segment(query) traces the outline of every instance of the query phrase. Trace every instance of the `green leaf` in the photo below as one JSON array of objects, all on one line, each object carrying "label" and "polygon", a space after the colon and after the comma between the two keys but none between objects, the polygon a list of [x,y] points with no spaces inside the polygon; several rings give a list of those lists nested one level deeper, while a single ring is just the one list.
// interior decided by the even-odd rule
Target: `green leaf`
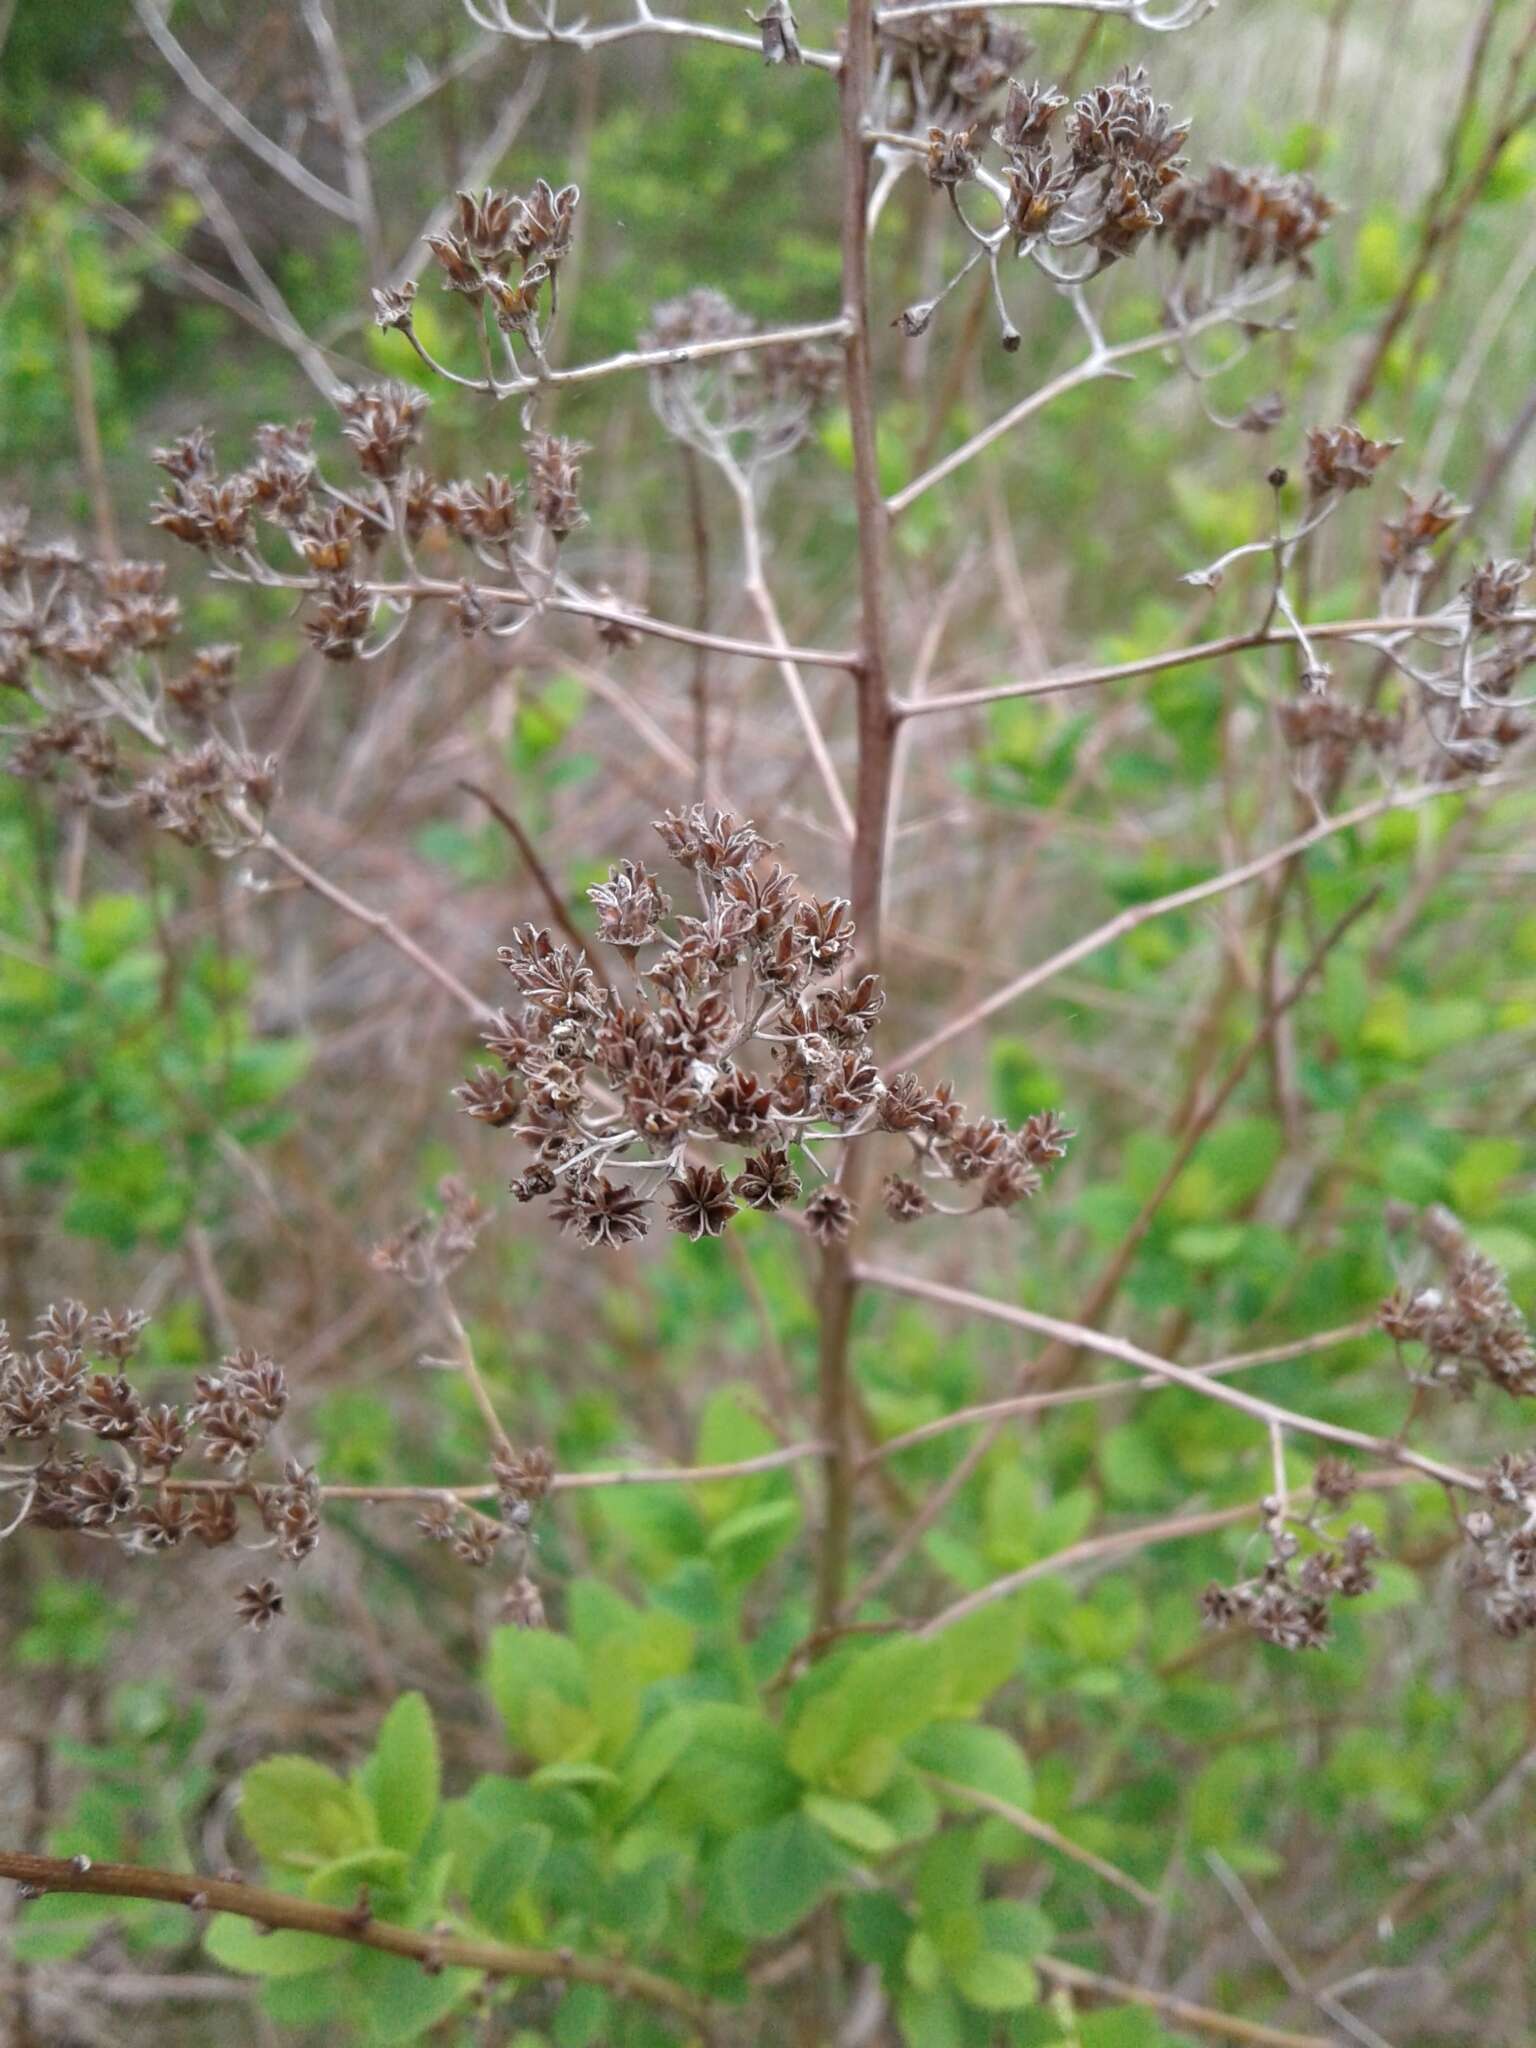
[{"label": "green leaf", "polygon": [[1012,2011],[1036,2003],[1038,1995],[1038,1979],[1029,1964],[1015,1957],[984,1949],[980,1954],[961,1962],[952,1972],[953,1979],[963,1998],[970,2004],[986,2011]]},{"label": "green leaf", "polygon": [[1029,1812],[1034,1798],[1033,1776],[1027,1761],[1015,1740],[998,1729],[969,1723],[947,1722],[926,1729],[906,1745],[906,1754],[916,1764],[942,1781],[982,1792]]},{"label": "green leaf", "polygon": [[515,1745],[543,1763],[589,1760],[601,1744],[602,1730],[588,1703],[586,1663],[574,1641],[548,1630],[525,1630],[508,1627],[493,1631],[488,1658],[487,1686]]},{"label": "green leaf", "polygon": [[946,1986],[929,1989],[915,1989],[904,1993],[898,2004],[898,2021],[906,2048],[965,2048],[966,2037],[963,2017],[960,2007]]},{"label": "green leaf", "polygon": [[296,1755],[278,1755],[253,1766],[242,1777],[239,1816],[246,1835],[269,1863],[292,1869],[310,1869],[375,1843],[377,1836],[373,1811],[360,1792],[311,1759]]},{"label": "green leaf", "polygon": [[283,1929],[264,1934],[254,1923],[239,1916],[218,1914],[204,1934],[204,1948],[213,1959],[240,1974],[278,1977],[307,1975],[318,1970],[340,1967],[349,1959],[349,1945],[323,1936]]},{"label": "green leaf", "polygon": [[377,1816],[380,1840],[411,1857],[420,1848],[437,1810],[440,1796],[441,1768],[438,1743],[430,1708],[421,1693],[411,1692],[398,1698],[381,1724],[375,1752],[366,1770],[366,1784]]},{"label": "green leaf", "polygon": [[751,1828],[732,1837],[714,1863],[713,1875],[718,1892],[716,1911],[733,1932],[758,1941],[785,1935],[805,1918],[842,1873],[845,1866],[818,1829],[802,1813],[792,1813],[766,1826]]},{"label": "green leaf", "polygon": [[888,1975],[893,1975],[900,1967],[913,1931],[911,1919],[898,1900],[887,1891],[866,1891],[853,1894],[842,1901],[841,1912],[849,1948],[861,1961],[877,1965]]},{"label": "green leaf", "polygon": [[826,1789],[867,1800],[889,1781],[899,1759],[897,1744],[934,1717],[947,1689],[942,1661],[949,1645],[901,1638],[846,1655],[829,1681],[800,1687],[800,1707],[789,1737],[788,1761],[804,1780]]},{"label": "green leaf", "polygon": [[480,1972],[459,1967],[429,1975],[416,1960],[371,1950],[354,1951],[350,1975],[363,2004],[369,2048],[418,2039],[470,1996],[481,1981]]},{"label": "green leaf", "polygon": [[407,1876],[410,1859],[399,1849],[371,1848],[355,1852],[326,1865],[312,1874],[305,1882],[305,1895],[318,1902],[351,1906],[363,1887],[368,1890],[381,1917],[388,1917],[381,1902],[383,1897],[392,1894],[403,1902],[408,1894]]},{"label": "green leaf", "polygon": [[836,1840],[863,1855],[878,1856],[887,1853],[898,1844],[900,1837],[889,1821],[869,1806],[820,1794],[807,1794],[802,1803],[802,1810],[819,1826]]},{"label": "green leaf", "polygon": [[664,1813],[682,1824],[728,1833],[776,1819],[793,1808],[799,1787],[785,1760],[783,1735],[758,1709],[726,1703],[711,1702],[676,1708],[661,1716],[639,1741],[623,1769],[624,1811],[629,1814],[654,1795]]},{"label": "green leaf", "polygon": [[507,1914],[517,1896],[537,1879],[555,1839],[549,1826],[525,1821],[499,1837],[480,1859],[468,1893],[469,1907],[475,1918],[498,1933],[505,1931]]}]

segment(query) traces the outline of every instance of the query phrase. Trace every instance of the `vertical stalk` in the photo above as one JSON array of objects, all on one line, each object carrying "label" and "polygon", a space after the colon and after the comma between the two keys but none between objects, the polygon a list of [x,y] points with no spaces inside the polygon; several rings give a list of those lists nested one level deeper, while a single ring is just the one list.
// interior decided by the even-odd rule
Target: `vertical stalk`
[{"label": "vertical stalk", "polygon": [[[839,79],[842,155],[841,237],[845,383],[852,442],[860,602],[859,665],[855,675],[858,755],[850,891],[864,965],[878,967],[885,863],[897,720],[890,684],[885,580],[888,519],[879,480],[869,310],[869,123],[874,63],[873,0],[849,0]],[[816,1624],[824,1629],[836,1624],[845,1592],[857,1465],[849,1349],[856,1286],[850,1246],[833,1244],[822,1253],[819,1293],[819,1427],[825,1444],[823,1525],[817,1567]],[[861,1144],[845,1150],[843,1173],[850,1194],[858,1187]]]},{"label": "vertical stalk", "polygon": [[860,605],[860,665],[857,674],[858,766],[850,895],[867,965],[875,966],[879,953],[887,814],[890,800],[896,722],[889,677],[885,581],[888,520],[879,480],[869,314],[867,219],[870,151],[866,135],[873,78],[873,0],[849,0],[845,45],[839,72],[843,186],[841,228],[843,314],[850,327],[844,343],[846,396],[850,419],[857,528]]}]

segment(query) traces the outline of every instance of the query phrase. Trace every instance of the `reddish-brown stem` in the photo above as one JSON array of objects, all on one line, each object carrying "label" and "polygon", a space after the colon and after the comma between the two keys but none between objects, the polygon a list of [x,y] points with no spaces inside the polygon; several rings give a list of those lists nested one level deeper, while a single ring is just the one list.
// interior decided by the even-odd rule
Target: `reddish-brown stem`
[{"label": "reddish-brown stem", "polygon": [[455,1966],[501,1976],[591,1984],[683,2016],[708,2035],[711,2020],[705,2004],[673,1981],[627,1963],[395,1925],[370,1918],[364,1910],[317,1903],[309,1899],[232,1880],[131,1865],[39,1856],[0,1849],[0,1877],[43,1891],[179,1903],[199,1911],[230,1913],[267,1928],[307,1933],[412,1959],[431,1973]]},{"label": "reddish-brown stem", "polygon": [[611,987],[611,980],[601,959],[574,921],[564,900],[542,860],[534,843],[517,818],[491,793],[472,781],[460,780],[457,786],[484,806],[512,839],[553,920],[574,949],[584,956],[599,982]]}]

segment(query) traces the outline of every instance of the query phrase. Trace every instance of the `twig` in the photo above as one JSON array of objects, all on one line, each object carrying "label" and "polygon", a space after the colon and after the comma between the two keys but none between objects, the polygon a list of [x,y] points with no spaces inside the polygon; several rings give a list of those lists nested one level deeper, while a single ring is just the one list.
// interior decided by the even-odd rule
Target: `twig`
[{"label": "twig", "polygon": [[794,657],[765,574],[760,529],[752,483],[735,462],[722,450],[718,463],[730,485],[737,502],[744,552],[743,587],[757,610],[769,642],[776,649],[778,667],[802,730],[806,747],[824,786],[837,824],[847,838],[854,837],[854,819],[814,709]]},{"label": "twig", "polygon": [[[1294,644],[1293,632],[1266,627],[1254,632],[1237,634],[1123,662],[1036,679],[900,701],[897,714],[904,720],[971,708],[1012,699],[1045,696],[1191,666],[1255,648]],[[1373,635],[1403,637],[1456,624],[1439,614],[1410,619],[1394,616],[1311,623],[1305,629],[1312,640],[1348,640]],[[1511,614],[1511,623],[1536,623],[1536,611]]]},{"label": "twig", "polygon": [[1035,1966],[1043,1975],[1073,1989],[1080,1989],[1163,2013],[1173,2021],[1251,2048],[1334,2048],[1326,2037],[1299,2033],[1240,2018],[1193,2003],[1172,1993],[1160,1992],[1048,1956],[1037,1959]]},{"label": "twig", "polygon": [[[884,1440],[867,1452],[862,1462],[865,1466],[894,1457],[918,1444],[978,1423],[1009,1419],[1062,1406],[1100,1403],[1162,1386],[1165,1382],[1151,1374],[1130,1380],[1060,1388],[1009,1397],[956,1410]],[[1190,1369],[1208,1377],[1224,1376],[1302,1357],[1371,1335],[1377,1327],[1371,1318],[1296,1340],[1200,1364]]]},{"label": "twig", "polygon": [[1047,1822],[1004,1799],[975,1787],[949,1780],[931,1771],[922,1774],[935,1789],[954,1799],[961,1800],[1003,1820],[1021,1832],[1075,1862],[1134,1898],[1143,1907],[1154,1911],[1159,1903],[1157,1896],[1124,1871],[1068,1837]]},{"label": "twig", "polygon": [[308,1933],[413,1959],[430,1971],[459,1966],[495,1975],[587,1984],[676,2013],[708,2032],[712,2019],[705,2003],[673,1981],[627,1963],[400,1926],[367,1917],[354,1908],[325,1905],[297,1895],[253,1886],[240,1881],[131,1865],[47,1857],[0,1849],[0,1877],[44,1891],[180,1903],[201,1911],[230,1913],[268,1928]]},{"label": "twig", "polygon": [[302,0],[304,19],[324,70],[331,108],[342,153],[347,189],[368,261],[370,282],[382,281],[385,268],[381,233],[367,153],[366,138],[351,84],[325,0]]},{"label": "twig", "polygon": [[1126,909],[903,1051],[895,1064],[910,1067],[1060,973],[1151,920],[1213,898],[1250,883],[1326,839],[1381,816],[1482,789],[1509,786],[1519,778],[1496,773],[1447,785],[1430,785],[1369,800],[1248,861],[1197,884]]},{"label": "twig", "polygon": [[1179,326],[1171,326],[1126,343],[1093,352],[1074,367],[1041,386],[886,500],[887,511],[894,520],[922,495],[969,462],[1027,418],[1074,389],[1113,373],[1119,364],[1145,353],[1171,346],[1241,316],[1240,312],[1223,305]]},{"label": "twig", "polygon": [[443,988],[476,1022],[491,1022],[496,1012],[381,911],[374,911],[330,880],[268,831],[256,843],[312,890],[381,937]]},{"label": "twig", "polygon": [[564,900],[527,833],[517,818],[492,794],[476,783],[461,779],[455,785],[482,804],[511,837],[553,919],[575,950],[585,958],[599,981],[608,988],[612,985],[604,963],[574,921]]},{"label": "twig", "polygon": [[[1007,1598],[1033,1582],[1079,1566],[1116,1558],[1168,1541],[1179,1541],[1229,1528],[1254,1524],[1255,1510],[1251,1502],[1230,1507],[1190,1513],[1083,1540],[987,1584],[940,1611],[916,1632],[923,1638],[935,1636],[974,1613]],[[1359,1477],[1361,1490],[1376,1490],[1413,1481],[1419,1474],[1401,1468],[1363,1472]]]},{"label": "twig", "polygon": [[227,130],[287,183],[330,212],[355,225],[359,218],[353,201],[308,170],[296,157],[261,131],[202,72],[174,36],[153,0],[133,0],[134,11],[146,32],[194,98],[217,117]]},{"label": "twig", "polygon": [[1149,1352],[1127,1340],[1033,1310],[981,1296],[914,1274],[862,1263],[854,1269],[857,1279],[1052,1337],[1141,1368],[1170,1383],[1180,1385],[1250,1416],[1266,1428],[1272,1421],[1306,1435],[1351,1446],[1391,1462],[1398,1462],[1443,1484],[1480,1494],[1484,1482],[1476,1475],[1411,1450],[1387,1439],[1310,1417]]}]

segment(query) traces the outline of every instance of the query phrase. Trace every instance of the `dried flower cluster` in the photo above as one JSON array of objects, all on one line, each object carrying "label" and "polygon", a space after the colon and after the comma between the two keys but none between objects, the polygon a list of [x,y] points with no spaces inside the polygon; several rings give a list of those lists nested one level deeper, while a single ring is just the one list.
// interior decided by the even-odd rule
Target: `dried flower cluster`
[{"label": "dried flower cluster", "polygon": [[1281,735],[1300,758],[1293,772],[1298,782],[1312,789],[1337,787],[1362,747],[1377,755],[1391,754],[1402,742],[1406,726],[1402,713],[1356,708],[1335,695],[1306,692],[1280,706],[1277,716]]},{"label": "dried flower cluster", "polygon": [[1016,69],[1033,54],[1034,41],[979,8],[913,16],[876,24],[877,56],[886,85],[886,116],[906,127],[924,124],[959,127],[985,110]]},{"label": "dried flower cluster", "polygon": [[[306,634],[327,660],[371,659],[392,644],[417,602],[444,603],[462,634],[506,636],[525,622],[555,576],[551,554],[585,519],[579,496],[582,445],[551,434],[533,432],[523,443],[527,475],[522,482],[492,471],[481,480],[436,481],[412,461],[428,403],[425,395],[400,383],[344,390],[336,398],[342,433],[362,475],[340,486],[328,479],[313,448],[313,422],[259,427],[252,461],[228,476],[218,473],[210,437],[199,430],[155,455],[171,480],[151,509],[151,522],[207,555],[224,579],[312,593],[303,622]],[[415,550],[423,545],[465,553],[493,574],[489,587],[464,576],[426,578],[419,572]],[[261,550],[264,533],[282,542],[290,561],[274,564]],[[385,573],[384,552],[392,543],[400,573]]]},{"label": "dried flower cluster", "polygon": [[1399,1206],[1392,1219],[1400,1225],[1413,1219],[1420,1240],[1434,1256],[1442,1274],[1439,1284],[1401,1286],[1380,1309],[1379,1326],[1399,1344],[1419,1346],[1428,1354],[1424,1382],[1463,1397],[1484,1381],[1514,1396],[1536,1395],[1536,1352],[1526,1320],[1512,1298],[1504,1275],[1493,1261],[1473,1246],[1456,1217],[1438,1205],[1414,1219]]},{"label": "dried flower cluster", "polygon": [[1224,245],[1232,271],[1240,273],[1290,266],[1303,276],[1311,275],[1310,253],[1327,231],[1337,209],[1308,175],[1215,163],[1200,177],[1185,177],[1164,184],[1159,196],[1160,233],[1182,261],[1217,238]]},{"label": "dried flower cluster", "polygon": [[[906,309],[894,323],[910,336],[924,332],[943,297],[983,258],[989,263],[1005,348],[1017,348],[1020,339],[1003,301],[997,261],[1005,249],[1033,264],[1059,285],[1077,286],[1154,237],[1171,249],[1176,268],[1163,296],[1175,326],[1212,311],[1242,319],[1252,335],[1261,331],[1250,310],[1294,277],[1310,275],[1309,253],[1325,231],[1334,208],[1308,179],[1219,165],[1199,180],[1184,176],[1188,125],[1154,97],[1144,69],[1126,70],[1073,100],[1053,86],[1010,79],[999,119],[981,109],[1001,79],[980,59],[966,81],[985,92],[952,95],[952,117],[929,116],[925,161],[930,184],[946,192],[974,253],[935,298]],[[990,231],[978,227],[961,205],[960,194],[972,188],[990,195],[1001,217]],[[1260,431],[1274,423],[1273,407],[1261,406],[1239,423]],[[989,142],[1001,153],[1001,177],[984,166]],[[1096,347],[1103,344],[1079,304]]]},{"label": "dried flower cluster", "polygon": [[[1530,733],[1529,700],[1514,697],[1514,686],[1536,657],[1536,623],[1519,608],[1531,571],[1528,560],[1488,560],[1473,570],[1452,602],[1436,612],[1415,614],[1420,588],[1437,566],[1433,549],[1466,513],[1443,488],[1421,497],[1406,491],[1403,512],[1380,523],[1377,557],[1390,612],[1401,607],[1402,629],[1361,636],[1406,681],[1417,716],[1410,724],[1402,706],[1352,705],[1331,693],[1333,677],[1285,593],[1286,576],[1301,544],[1360,491],[1369,489],[1400,443],[1374,440],[1352,423],[1307,432],[1304,460],[1306,512],[1295,530],[1245,542],[1183,579],[1204,588],[1219,588],[1228,565],[1242,557],[1267,558],[1275,570],[1274,603],[1290,624],[1301,657],[1301,694],[1278,713],[1281,733],[1298,754],[1297,785],[1313,793],[1335,791],[1360,747],[1390,756],[1394,772],[1413,767],[1428,781],[1445,782],[1495,769]],[[1267,479],[1278,494],[1288,482],[1288,471],[1277,466]]]},{"label": "dried flower cluster", "polygon": [[14,691],[22,717],[4,727],[9,773],[27,779],[60,781],[72,798],[108,808],[131,808],[184,842],[226,853],[255,839],[277,792],[275,764],[216,731],[212,722],[230,694],[239,649],[225,644],[200,648],[180,667],[169,656],[182,617],[178,601],[164,591],[165,566],[141,561],[89,561],[66,543],[29,544],[26,512],[0,509],[0,685]]},{"label": "dried flower cluster", "polygon": [[1485,1487],[1487,1506],[1470,1511],[1462,1522],[1468,1546],[1463,1561],[1463,1577],[1498,1636],[1511,1639],[1536,1630],[1536,1453],[1502,1456],[1489,1471]]},{"label": "dried flower cluster", "polygon": [[420,1288],[442,1284],[474,1250],[488,1211],[463,1179],[452,1174],[439,1181],[437,1191],[440,1208],[435,1212],[421,1212],[400,1230],[372,1249],[371,1260],[376,1269],[393,1274]]},{"label": "dried flower cluster", "polygon": [[1396,441],[1375,442],[1351,422],[1332,429],[1310,429],[1306,437],[1305,478],[1314,501],[1367,488],[1373,483],[1377,471],[1402,443]]},{"label": "dried flower cluster", "polygon": [[419,1532],[430,1542],[447,1546],[462,1563],[478,1569],[499,1561],[510,1567],[510,1581],[502,1602],[502,1618],[521,1627],[543,1627],[546,1621],[542,1597],[528,1568],[537,1513],[548,1496],[554,1475],[548,1451],[536,1446],[526,1452],[498,1451],[493,1460],[493,1472],[499,1491],[500,1520],[476,1511],[452,1495],[429,1502],[415,1523]]},{"label": "dried flower cluster", "polygon": [[[838,357],[826,348],[803,341],[715,354],[654,369],[650,381],[652,403],[668,432],[713,459],[739,462],[749,472],[790,452],[803,439],[812,416],[835,391],[839,375]],[[640,345],[649,352],[751,336],[757,325],[716,290],[700,288],[655,307]]]},{"label": "dried flower cluster", "polygon": [[1405,509],[1397,520],[1383,520],[1380,531],[1379,562],[1384,584],[1399,576],[1416,582],[1427,575],[1435,563],[1429,549],[1467,514],[1467,507],[1458,504],[1449,492],[1439,488],[1423,499],[1404,489]]},{"label": "dried flower cluster", "polygon": [[[451,231],[429,234],[426,241],[442,273],[444,289],[464,298],[479,314],[488,307],[504,339],[516,375],[512,336],[521,338],[537,362],[543,362],[539,301],[547,286],[549,322],[557,314],[560,267],[570,252],[580,190],[573,184],[556,190],[540,177],[526,198],[489,189],[479,195],[458,192],[455,224]],[[379,325],[401,330],[414,339],[412,307],[414,288],[402,292],[373,292]]]},{"label": "dried flower cluster", "polygon": [[[1270,1551],[1260,1571],[1230,1587],[1213,1581],[1201,1597],[1201,1613],[1208,1627],[1225,1629],[1239,1627],[1278,1647],[1290,1650],[1320,1649],[1330,1636],[1332,1599],[1357,1597],[1371,1590],[1376,1581],[1372,1563],[1380,1554],[1375,1535],[1362,1524],[1351,1525],[1337,1542],[1330,1542],[1321,1532],[1315,1515],[1303,1523],[1287,1516],[1283,1502],[1271,1495],[1260,1504],[1261,1529]],[[1315,1491],[1319,1507],[1343,1508],[1354,1492],[1354,1472],[1342,1461],[1326,1458],[1317,1469]],[[1313,1540],[1303,1556],[1303,1534]]]},{"label": "dried flower cluster", "polygon": [[[1042,1170],[1065,1155],[1068,1133],[1053,1112],[1040,1112],[1015,1132],[993,1117],[969,1115],[946,1082],[931,1089],[909,1072],[884,1077],[870,1056],[870,1039],[886,998],[876,976],[858,972],[848,903],[805,895],[751,824],[697,805],[657,824],[668,853],[695,878],[701,914],[676,916],[654,873],[628,859],[592,891],[602,939],[626,961],[636,994],[627,1000],[583,953],[526,924],[500,952],[522,1000],[485,1034],[499,1066],[484,1066],[456,1092],[468,1115],[520,1137],[534,1161],[511,1185],[521,1200],[548,1197],[561,1224],[590,1246],[622,1247],[647,1233],[653,1203],[665,1193],[669,1226],[694,1240],[719,1235],[742,1207],[770,1213],[798,1202],[807,1172],[819,1184],[800,1213],[812,1237],[825,1244],[849,1235],[854,1207],[819,1154],[863,1133],[894,1134],[906,1145],[916,1177],[890,1176],[885,1207],[896,1220],[911,1220],[936,1206],[928,1190],[936,1181],[969,1191],[969,1212],[1014,1207],[1039,1190]],[[722,1147],[745,1154],[743,1164],[713,1162]],[[766,1071],[747,1064],[754,1045],[768,1054]]]},{"label": "dried flower cluster", "polygon": [[[237,1541],[241,1498],[251,1499],[267,1535],[256,1545],[295,1565],[311,1555],[320,1537],[319,1490],[314,1472],[290,1458],[279,1482],[253,1483],[249,1471],[288,1408],[285,1374],[271,1359],[243,1349],[194,1381],[195,1399],[185,1407],[147,1403],[126,1375],[148,1319],[137,1311],[91,1313],[77,1301],[49,1306],[26,1348],[14,1348],[0,1326],[0,1443],[8,1453],[0,1493],[14,1501],[7,1528],[29,1525],[105,1537],[133,1555],[169,1551],[190,1538],[211,1549]],[[244,1618],[262,1626],[281,1608],[281,1595],[269,1580],[240,1596]],[[181,1481],[170,1476],[188,1458],[200,1458],[220,1473],[217,1480]]]}]

